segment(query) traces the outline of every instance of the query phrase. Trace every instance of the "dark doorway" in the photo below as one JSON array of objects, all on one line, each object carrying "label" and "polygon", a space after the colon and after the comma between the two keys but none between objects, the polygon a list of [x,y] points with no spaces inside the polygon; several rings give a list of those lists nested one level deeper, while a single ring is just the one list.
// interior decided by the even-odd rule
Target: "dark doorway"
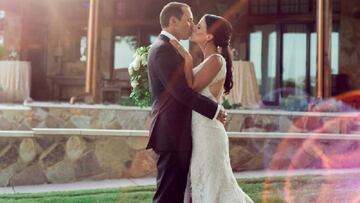
[{"label": "dark doorway", "polygon": [[22,55],[22,59],[31,62],[31,90],[30,95],[33,100],[38,101],[43,101],[51,99],[49,90],[46,81],[47,53],[48,41],[47,37],[48,31],[48,16],[47,11],[46,4],[35,3],[31,1],[27,4],[29,4],[24,13],[23,19],[22,42],[23,51]]}]

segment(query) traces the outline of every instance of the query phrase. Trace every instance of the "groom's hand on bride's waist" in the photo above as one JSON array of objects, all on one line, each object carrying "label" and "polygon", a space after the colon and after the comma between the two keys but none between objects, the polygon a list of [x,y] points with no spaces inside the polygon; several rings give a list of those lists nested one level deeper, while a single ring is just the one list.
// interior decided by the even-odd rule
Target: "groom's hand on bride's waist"
[{"label": "groom's hand on bride's waist", "polygon": [[220,109],[219,115],[218,113],[217,120],[219,120],[224,126],[227,120],[227,116],[228,116],[226,112],[222,109],[221,111]]}]

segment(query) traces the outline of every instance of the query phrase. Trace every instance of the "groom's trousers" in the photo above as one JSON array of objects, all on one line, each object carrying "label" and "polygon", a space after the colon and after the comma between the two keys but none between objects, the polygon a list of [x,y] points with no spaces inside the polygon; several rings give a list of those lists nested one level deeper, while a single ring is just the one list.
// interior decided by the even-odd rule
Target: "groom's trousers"
[{"label": "groom's trousers", "polygon": [[158,156],[157,167],[157,190],[154,196],[153,203],[183,203],[184,199],[184,194],[187,182],[188,175],[191,157],[191,151],[167,151],[163,152],[156,152]]}]

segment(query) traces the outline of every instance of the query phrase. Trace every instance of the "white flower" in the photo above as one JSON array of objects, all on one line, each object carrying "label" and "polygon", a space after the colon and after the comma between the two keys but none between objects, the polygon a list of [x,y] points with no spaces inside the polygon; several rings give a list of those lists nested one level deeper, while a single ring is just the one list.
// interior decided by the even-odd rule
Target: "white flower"
[{"label": "white flower", "polygon": [[143,65],[147,65],[147,61],[148,59],[147,54],[143,54],[141,57],[141,62]]},{"label": "white flower", "polygon": [[132,75],[134,70],[133,69],[133,64],[130,64],[129,68],[128,69],[130,77]]},{"label": "white flower", "polygon": [[131,82],[131,86],[134,88],[135,88],[140,84],[135,80]]},{"label": "white flower", "polygon": [[139,70],[139,69],[141,65],[140,62],[141,64],[141,57],[138,55],[137,55],[133,62],[133,67],[135,71]]}]

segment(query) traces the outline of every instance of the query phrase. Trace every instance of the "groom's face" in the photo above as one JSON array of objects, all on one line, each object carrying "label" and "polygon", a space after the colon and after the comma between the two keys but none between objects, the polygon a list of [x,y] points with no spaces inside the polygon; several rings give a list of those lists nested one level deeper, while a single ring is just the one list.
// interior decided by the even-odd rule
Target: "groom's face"
[{"label": "groom's face", "polygon": [[183,14],[182,18],[178,22],[176,28],[178,35],[179,39],[187,39],[191,36],[192,32],[192,29],[194,25],[193,19],[193,15],[190,8],[188,7],[182,7],[183,13]]}]

